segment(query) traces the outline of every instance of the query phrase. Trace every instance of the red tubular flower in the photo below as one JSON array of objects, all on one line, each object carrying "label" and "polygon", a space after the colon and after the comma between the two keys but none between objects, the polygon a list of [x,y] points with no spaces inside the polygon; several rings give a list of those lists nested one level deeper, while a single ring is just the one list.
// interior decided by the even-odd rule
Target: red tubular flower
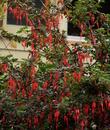
[{"label": "red tubular flower", "polygon": [[38,36],[36,32],[34,32],[33,31],[32,36],[35,40],[38,40]]},{"label": "red tubular flower", "polygon": [[101,110],[103,113],[104,109],[104,105],[102,101],[100,105],[101,106]]},{"label": "red tubular flower", "polygon": [[64,122],[66,123],[67,129],[69,126],[68,117],[65,115],[64,118]]},{"label": "red tubular flower", "polygon": [[84,59],[85,61],[85,56],[83,52],[79,52],[78,55],[78,62],[81,67],[83,64]]},{"label": "red tubular flower", "polygon": [[81,78],[81,73],[79,72],[80,73],[74,72],[73,71],[73,76],[76,81],[79,82],[80,82]]},{"label": "red tubular flower", "polygon": [[54,116],[56,124],[56,130],[58,130],[58,122],[60,114],[60,113],[57,109],[54,114]]},{"label": "red tubular flower", "polygon": [[66,66],[70,67],[70,65],[68,61],[68,58],[64,56],[63,58],[63,62],[64,66]]},{"label": "red tubular flower", "polygon": [[33,82],[35,83],[32,83],[32,91],[35,91],[38,87],[38,83],[37,82]]},{"label": "red tubular flower", "polygon": [[52,46],[52,42],[53,40],[52,33],[50,33],[47,38],[49,40],[47,40],[50,46],[51,48]]},{"label": "red tubular flower", "polygon": [[53,76],[52,72],[50,72],[50,81],[51,81]]},{"label": "red tubular flower", "polygon": [[42,86],[43,89],[47,89],[48,85],[48,80],[47,82],[46,80]]},{"label": "red tubular flower", "polygon": [[104,102],[106,109],[108,105],[108,100],[106,99],[105,98]]},{"label": "red tubular flower", "polygon": [[83,119],[80,123],[81,127],[81,130],[84,130],[85,125],[85,121]]},{"label": "red tubular flower", "polygon": [[38,125],[39,121],[37,116],[35,114],[34,119],[34,127],[36,128]]},{"label": "red tubular flower", "polygon": [[33,78],[34,77],[36,73],[36,69],[35,66],[31,66],[31,70],[30,74]]},{"label": "red tubular flower", "polygon": [[8,83],[9,89],[13,91],[14,93],[16,89],[16,82],[15,81],[11,76],[8,81]]},{"label": "red tubular flower", "polygon": [[86,104],[83,109],[85,114],[88,115],[89,110],[89,106],[90,105]]},{"label": "red tubular flower", "polygon": [[41,22],[39,18],[38,20],[38,29],[42,28],[41,27]]},{"label": "red tubular flower", "polygon": [[45,112],[43,110],[40,115],[40,119],[42,120],[44,118],[45,114]]},{"label": "red tubular flower", "polygon": [[110,99],[108,102],[108,110],[110,110]]},{"label": "red tubular flower", "polygon": [[58,70],[55,74],[55,79],[57,82],[59,78],[59,74]]},{"label": "red tubular flower", "polygon": [[27,26],[29,21],[28,15],[29,14],[25,13],[26,22]]},{"label": "red tubular flower", "polygon": [[13,11],[12,7],[9,7],[9,12],[12,13]]},{"label": "red tubular flower", "polygon": [[31,43],[31,50],[34,51],[35,51],[35,44],[33,43]]},{"label": "red tubular flower", "polygon": [[29,116],[28,118],[28,124],[29,128],[32,128],[32,120]]},{"label": "red tubular flower", "polygon": [[75,109],[75,113],[73,119],[74,117],[74,119],[76,123],[79,119],[80,115],[80,110],[79,109]]},{"label": "red tubular flower", "polygon": [[55,122],[57,123],[59,119],[60,113],[57,109],[54,114]]},{"label": "red tubular flower", "polygon": [[8,64],[4,63],[3,65],[2,63],[2,70],[3,72],[7,72],[8,68]]},{"label": "red tubular flower", "polygon": [[22,96],[25,97],[26,96],[26,92],[24,88],[22,90]]},{"label": "red tubular flower", "polygon": [[23,41],[22,42],[22,46],[25,48],[27,44],[25,40]]},{"label": "red tubular flower", "polygon": [[51,124],[52,122],[52,113],[49,113],[48,118],[48,123]]},{"label": "red tubular flower", "polygon": [[29,91],[28,93],[28,97],[31,98],[32,96],[32,91]]},{"label": "red tubular flower", "polygon": [[94,114],[96,107],[96,102],[94,100],[92,103],[92,115],[94,119]]}]

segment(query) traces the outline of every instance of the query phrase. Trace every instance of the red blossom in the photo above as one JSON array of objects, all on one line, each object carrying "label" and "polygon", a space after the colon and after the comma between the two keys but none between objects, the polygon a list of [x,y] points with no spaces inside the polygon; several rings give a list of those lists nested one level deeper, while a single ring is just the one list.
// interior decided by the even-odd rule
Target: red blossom
[{"label": "red blossom", "polygon": [[50,47],[52,47],[53,37],[52,38],[52,33],[50,33],[46,39],[45,39],[48,44],[49,42]]},{"label": "red blossom", "polygon": [[48,116],[48,123],[51,124],[52,122],[52,113],[49,113]]},{"label": "red blossom", "polygon": [[85,59],[85,54],[83,52],[79,52],[78,55],[78,62],[80,66],[82,66]]},{"label": "red blossom", "polygon": [[60,114],[60,113],[57,109],[54,114],[55,121],[58,122]]},{"label": "red blossom", "polygon": [[30,73],[31,77],[34,77],[36,73],[36,67],[32,65],[31,68],[31,72]]},{"label": "red blossom", "polygon": [[35,44],[33,43],[31,43],[31,50],[34,51],[35,51]]},{"label": "red blossom", "polygon": [[22,92],[22,96],[25,97],[26,95],[26,91],[23,87]]},{"label": "red blossom", "polygon": [[42,86],[43,89],[47,89],[48,85],[48,81],[45,81]]},{"label": "red blossom", "polygon": [[74,73],[73,71],[73,76],[76,81],[79,82],[81,81],[81,73],[79,71],[79,73],[75,71]]},{"label": "red blossom", "polygon": [[96,102],[94,100],[92,103],[92,115],[94,118],[94,114],[96,107]]},{"label": "red blossom", "polygon": [[32,37],[36,40],[38,40],[38,34],[36,32],[32,32]]},{"label": "red blossom", "polygon": [[38,125],[39,121],[37,116],[35,114],[34,119],[34,127],[36,128]]},{"label": "red blossom", "polygon": [[44,118],[45,114],[45,112],[43,110],[40,114],[40,120],[42,120]]},{"label": "red blossom", "polygon": [[105,98],[104,103],[107,109],[108,104],[108,100],[106,99]]},{"label": "red blossom", "polygon": [[9,7],[9,12],[12,13],[13,12],[13,8],[11,7]]},{"label": "red blossom", "polygon": [[8,64],[4,63],[3,65],[2,63],[2,68],[3,72],[7,72],[8,68]]},{"label": "red blossom", "polygon": [[104,110],[104,106],[103,102],[100,103],[101,109],[102,113]]},{"label": "red blossom", "polygon": [[22,42],[22,46],[25,48],[27,44],[27,43],[24,39]]},{"label": "red blossom", "polygon": [[32,91],[29,91],[28,93],[28,97],[31,98],[32,96]]},{"label": "red blossom", "polygon": [[83,109],[85,114],[88,115],[89,110],[89,106],[90,105],[86,104]]},{"label": "red blossom", "polygon": [[75,109],[75,113],[73,117],[76,123],[79,119],[80,115],[80,111],[77,107],[77,109]]},{"label": "red blossom", "polygon": [[83,119],[80,123],[81,127],[81,130],[84,130],[85,125],[85,121]]},{"label": "red blossom", "polygon": [[8,85],[10,90],[15,91],[16,89],[16,82],[11,76],[8,81]]},{"label": "red blossom", "polygon": [[32,121],[31,117],[27,117],[29,118],[27,119],[29,128],[33,127],[32,126]]},{"label": "red blossom", "polygon": [[68,61],[68,58],[64,56],[63,57],[63,62],[64,66],[66,66],[70,67],[70,65]]},{"label": "red blossom", "polygon": [[53,76],[52,72],[50,72],[50,81],[51,81]]},{"label": "red blossom", "polygon": [[59,72],[57,72],[59,71],[55,72],[55,80],[58,81],[59,77]]},{"label": "red blossom", "polygon": [[38,83],[37,82],[33,82],[32,85],[32,91],[35,91],[38,87]]},{"label": "red blossom", "polygon": [[67,127],[69,127],[68,117],[65,115],[64,118],[64,122],[65,122]]},{"label": "red blossom", "polygon": [[110,110],[110,99],[108,102],[108,110]]}]

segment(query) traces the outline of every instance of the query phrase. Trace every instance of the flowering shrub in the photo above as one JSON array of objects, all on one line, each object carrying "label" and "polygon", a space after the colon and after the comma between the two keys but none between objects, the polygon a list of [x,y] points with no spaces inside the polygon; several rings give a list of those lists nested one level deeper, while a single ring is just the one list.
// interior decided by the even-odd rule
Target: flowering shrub
[{"label": "flowering shrub", "polygon": [[[27,25],[30,25],[30,29],[28,34],[26,38],[21,38],[21,44],[25,47],[30,46],[31,48],[28,59],[25,60],[20,63],[15,59],[10,56],[0,58],[0,89],[1,87],[0,96],[0,128],[6,130],[36,130],[34,129],[43,130],[63,130],[61,129],[70,130],[84,130],[88,129],[89,130],[96,129],[101,130],[108,127],[110,123],[110,101],[109,94],[110,80],[109,78],[110,74],[102,68],[102,62],[97,61],[94,63],[84,65],[84,60],[89,56],[85,54],[88,54],[92,53],[91,49],[86,49],[86,53],[84,48],[76,44],[71,50],[67,45],[67,41],[63,35],[59,33],[58,24],[59,24],[58,17],[60,17],[58,9],[54,15],[54,16],[47,11],[49,7],[45,9],[41,9],[39,13],[34,15],[32,10],[29,8],[26,13],[25,8],[22,8],[20,0],[16,0],[13,7],[13,1],[11,4],[10,10],[14,15],[17,20],[22,18],[23,12],[25,12],[25,16],[27,21]],[[27,28],[22,28],[20,32],[24,31]],[[92,56],[90,60],[95,59]],[[95,56],[94,51],[93,56]],[[108,66],[110,64],[107,62]]]}]

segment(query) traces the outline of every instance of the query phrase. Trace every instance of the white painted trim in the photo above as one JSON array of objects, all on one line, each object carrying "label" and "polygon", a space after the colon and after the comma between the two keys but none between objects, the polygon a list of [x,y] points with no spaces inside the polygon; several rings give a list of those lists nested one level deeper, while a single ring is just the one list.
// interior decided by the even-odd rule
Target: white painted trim
[{"label": "white painted trim", "polygon": [[86,42],[85,37],[77,36],[69,36],[69,35],[66,37],[67,41],[77,41],[82,42]]}]

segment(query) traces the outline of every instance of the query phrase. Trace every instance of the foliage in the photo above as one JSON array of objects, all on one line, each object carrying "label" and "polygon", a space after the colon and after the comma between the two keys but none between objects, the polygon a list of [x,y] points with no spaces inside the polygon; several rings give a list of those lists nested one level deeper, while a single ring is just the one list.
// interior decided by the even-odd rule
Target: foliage
[{"label": "foliage", "polygon": [[[100,130],[105,129],[109,129],[110,120],[110,86],[109,59],[109,33],[105,33],[106,29],[101,27],[97,29],[92,28],[91,29],[88,30],[88,26],[87,21],[90,21],[90,17],[88,17],[88,11],[94,9],[93,13],[97,13],[98,4],[94,4],[95,1],[79,0],[76,3],[75,10],[80,12],[78,17],[75,11],[73,16],[70,11],[67,15],[71,16],[74,24],[79,18],[79,22],[85,22],[84,24],[87,28],[83,31],[92,43],[93,43],[94,37],[88,37],[92,29],[95,33],[96,41],[95,45],[88,49],[76,44],[73,48],[69,48],[66,40],[63,34],[60,34],[58,26],[59,24],[59,18],[62,18],[60,13],[64,10],[55,9],[54,14],[50,13],[51,6],[49,5],[43,8],[38,12],[34,13],[36,8],[32,9],[29,5],[33,2],[26,0],[23,5],[21,0],[16,0],[15,2],[11,1],[9,9],[12,14],[14,13],[14,17],[18,20],[22,20],[23,14],[26,18],[27,26],[30,26],[30,30],[27,30],[27,27],[20,29],[19,33],[25,30],[28,34],[25,39],[21,37],[14,36],[15,40],[20,40],[24,48],[30,46],[31,48],[28,58],[19,63],[17,59],[15,59],[11,56],[4,57],[0,57],[0,115],[0,129],[11,130],[59,130],[65,129],[73,130],[71,129],[80,130],[91,130],[96,129]],[[99,57],[99,53],[103,51],[107,51],[105,53],[108,57]],[[14,37],[10,34],[8,35],[4,35],[8,38]],[[82,2],[83,2],[84,7],[81,6]],[[24,5],[29,8],[23,8]],[[81,15],[84,15],[83,20],[81,16]],[[107,24],[110,22],[106,20]],[[84,9],[85,5],[87,7]],[[93,23],[91,26],[93,27]],[[65,6],[64,11],[65,13]],[[6,34],[5,32],[2,33]]]}]

